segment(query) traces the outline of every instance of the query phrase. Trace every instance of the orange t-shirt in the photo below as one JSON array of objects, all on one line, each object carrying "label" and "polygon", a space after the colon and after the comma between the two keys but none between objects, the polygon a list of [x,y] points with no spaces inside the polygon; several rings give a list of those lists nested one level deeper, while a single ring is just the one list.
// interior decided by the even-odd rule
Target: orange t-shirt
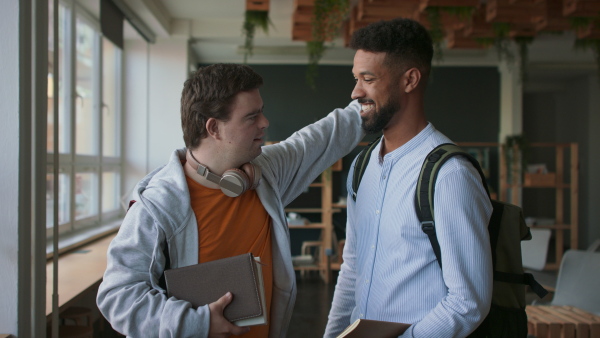
[{"label": "orange t-shirt", "polygon": [[[256,257],[260,257],[261,259],[267,309],[267,316],[270,312],[273,280],[272,265],[271,219],[259,199],[255,190],[250,190],[235,198],[229,197],[223,194],[220,189],[213,189],[207,188],[186,176],[187,183],[190,192],[191,204],[198,223],[199,245],[199,263],[230,257],[251,252]],[[269,325],[250,326],[250,331],[239,337],[268,337]]]}]

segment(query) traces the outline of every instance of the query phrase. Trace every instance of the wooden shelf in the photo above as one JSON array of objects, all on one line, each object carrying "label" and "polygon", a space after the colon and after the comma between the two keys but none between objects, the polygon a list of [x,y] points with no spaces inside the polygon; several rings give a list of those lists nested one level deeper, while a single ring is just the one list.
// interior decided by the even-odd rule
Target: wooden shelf
[{"label": "wooden shelf", "polygon": [[559,268],[560,265],[556,263],[548,263],[544,266],[544,270],[556,271],[560,269]]},{"label": "wooden shelf", "polygon": [[[512,203],[521,206],[521,196],[523,189],[550,189],[554,191],[555,199],[555,224],[531,226],[534,228],[552,229],[555,249],[555,262],[546,265],[545,270],[556,270],[560,265],[565,248],[566,234],[570,235],[569,249],[577,249],[578,245],[578,173],[579,163],[577,143],[533,143],[528,146],[531,153],[542,148],[550,148],[554,150],[555,166],[555,172],[544,174],[521,174],[521,163],[512,163],[510,169],[507,166],[503,147],[501,148],[500,161],[500,200]],[[569,219],[566,219],[565,212],[568,208],[569,212]],[[524,175],[524,181],[521,180]]]},{"label": "wooden shelf", "polygon": [[321,223],[310,223],[312,224],[302,225],[289,225],[287,226],[291,229],[323,229],[326,227]]},{"label": "wooden shelf", "polygon": [[330,269],[333,270],[339,271],[341,268],[341,263],[331,263],[330,265]]},{"label": "wooden shelf", "polygon": [[347,208],[347,205],[345,204],[332,204],[332,207],[335,208],[343,209]]},{"label": "wooden shelf", "polygon": [[538,188],[559,189],[569,189],[571,188],[571,184],[565,183],[559,183],[551,186],[545,185],[525,184],[508,184],[507,183],[506,188],[517,188],[515,189],[524,188]]},{"label": "wooden shelf", "polygon": [[[326,212],[327,209],[319,208],[285,208],[285,212],[307,213],[322,213]],[[331,212],[335,213],[336,212],[342,211],[338,208],[330,208]]]},{"label": "wooden shelf", "polygon": [[294,266],[294,270],[299,271],[318,271],[323,269],[319,266],[315,265],[297,265],[299,266]]},{"label": "wooden shelf", "polygon": [[[317,249],[316,257],[317,259],[315,265],[304,265],[294,266],[295,271],[318,271],[325,283],[329,283],[330,276],[326,252],[330,251],[332,246],[332,231],[333,233],[332,217],[333,213],[341,211],[341,208],[332,208],[332,174],[333,166],[321,173],[320,178],[317,182],[313,182],[310,187],[321,188],[321,196],[320,207],[316,208],[286,208],[284,212],[308,213],[321,215],[321,223],[312,223],[305,225],[289,225],[289,229],[301,230],[310,229],[317,229],[321,230],[319,239],[322,243]],[[338,161],[340,165],[342,161]]]}]

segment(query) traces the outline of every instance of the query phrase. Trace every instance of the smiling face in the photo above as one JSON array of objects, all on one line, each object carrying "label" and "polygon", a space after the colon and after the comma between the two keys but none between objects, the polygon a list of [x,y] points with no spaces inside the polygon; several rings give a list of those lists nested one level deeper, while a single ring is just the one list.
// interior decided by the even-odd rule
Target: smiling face
[{"label": "smiling face", "polygon": [[230,113],[228,121],[218,121],[218,132],[221,143],[219,148],[220,156],[233,164],[237,167],[256,158],[261,152],[261,147],[264,141],[265,133],[265,129],[269,126],[269,122],[263,114],[264,105],[258,89],[239,92],[235,97],[230,107]]},{"label": "smiling face", "polygon": [[368,133],[377,133],[383,130],[388,125],[394,114],[400,110],[400,101],[399,84],[397,83],[395,73],[384,64],[386,53],[375,53],[362,50],[358,50],[355,55],[354,60],[354,65],[352,71],[356,81],[355,87],[351,95],[353,100],[357,98],[362,107],[361,116],[363,122],[362,127]]}]

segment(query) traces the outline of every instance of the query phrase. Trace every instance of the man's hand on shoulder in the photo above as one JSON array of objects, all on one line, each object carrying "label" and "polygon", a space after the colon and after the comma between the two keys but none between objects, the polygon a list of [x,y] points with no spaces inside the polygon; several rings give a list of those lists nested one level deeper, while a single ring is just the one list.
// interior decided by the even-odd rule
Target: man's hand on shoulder
[{"label": "man's hand on shoulder", "polygon": [[208,337],[213,338],[228,337],[231,335],[240,335],[247,332],[251,329],[247,327],[240,327],[235,325],[230,322],[222,315],[225,308],[232,300],[232,294],[229,292],[218,300],[209,304],[210,316],[210,325]]}]

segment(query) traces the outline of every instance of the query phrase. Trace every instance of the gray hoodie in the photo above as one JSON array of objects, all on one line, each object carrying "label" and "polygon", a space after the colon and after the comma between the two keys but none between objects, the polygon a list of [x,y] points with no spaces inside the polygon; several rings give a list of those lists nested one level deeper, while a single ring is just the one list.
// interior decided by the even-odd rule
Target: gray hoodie
[{"label": "gray hoodie", "polygon": [[[138,183],[133,196],[137,202],[129,210],[117,235],[109,246],[107,270],[98,291],[97,304],[102,313],[116,330],[131,337],[208,337],[210,315],[208,305],[193,309],[188,302],[166,297],[166,291],[157,284],[165,268],[164,244],[168,243],[171,269],[198,263],[198,239],[197,222],[190,205],[189,193],[181,161],[185,158],[185,148],[174,151],[166,165],[155,170]],[[354,100],[347,108],[335,110],[323,119],[300,130],[284,141],[273,145],[263,147],[262,153],[252,162],[262,168],[262,182],[256,190],[261,202],[272,219],[273,292],[270,314],[270,337],[285,337],[296,296],[295,275],[291,261],[289,232],[283,208],[292,201],[314,181],[318,175],[340,158],[350,152],[364,136],[359,115],[360,105]]]}]

